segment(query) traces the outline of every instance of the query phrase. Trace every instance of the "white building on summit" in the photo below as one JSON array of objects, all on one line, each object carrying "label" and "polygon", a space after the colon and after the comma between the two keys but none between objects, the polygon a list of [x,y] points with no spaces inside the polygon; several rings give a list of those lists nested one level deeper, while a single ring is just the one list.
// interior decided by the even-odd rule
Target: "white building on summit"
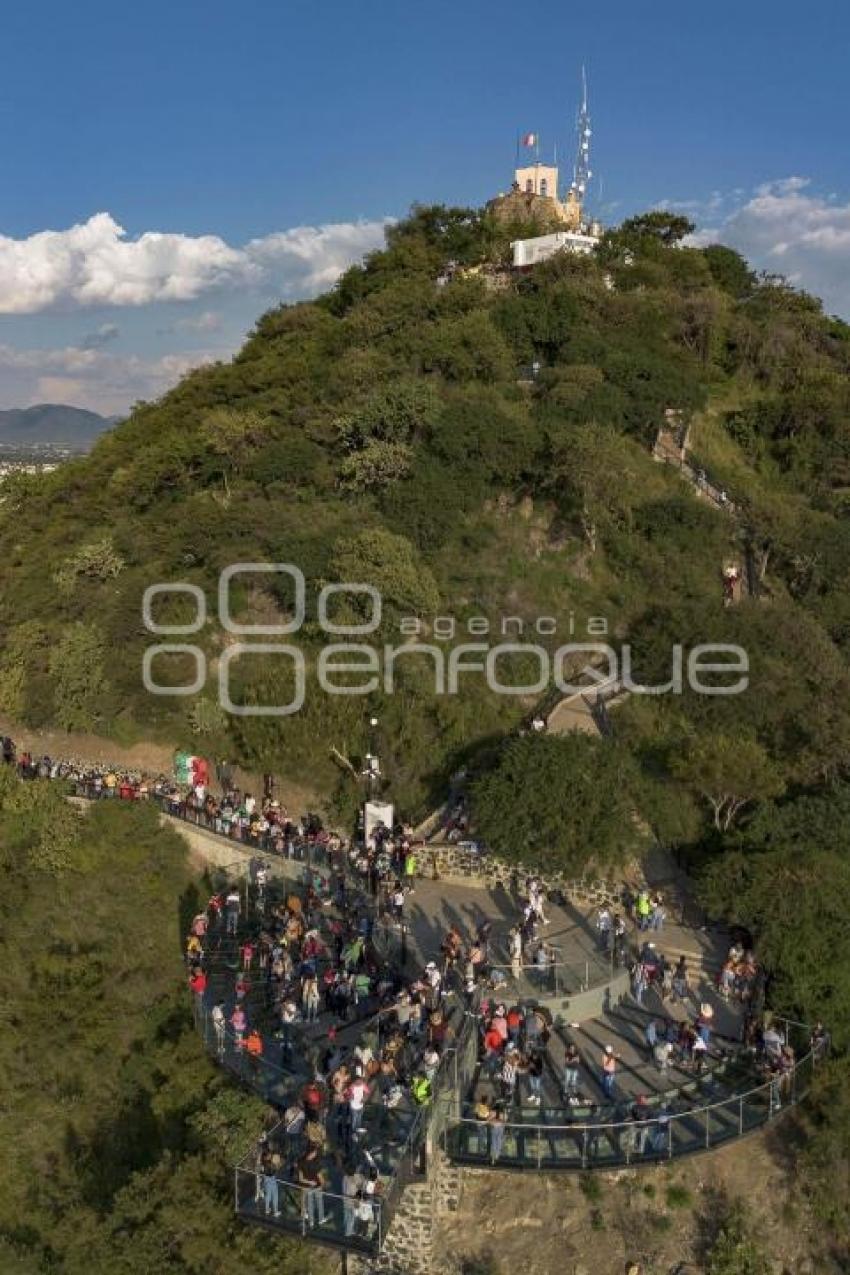
[{"label": "white building on summit", "polygon": [[523,147],[534,147],[535,157],[532,163],[517,164],[511,191],[488,202],[488,212],[502,222],[530,222],[538,224],[543,233],[534,237],[516,240],[512,244],[514,268],[528,268],[562,251],[586,254],[592,251],[599,241],[602,231],[599,222],[584,217],[583,204],[592,173],[589,166],[591,129],[585,77],[582,72],[583,92],[577,120],[577,148],[572,181],[563,199],[559,197],[559,171],[556,163],[541,163],[539,157],[539,134],[528,134],[522,140]]}]

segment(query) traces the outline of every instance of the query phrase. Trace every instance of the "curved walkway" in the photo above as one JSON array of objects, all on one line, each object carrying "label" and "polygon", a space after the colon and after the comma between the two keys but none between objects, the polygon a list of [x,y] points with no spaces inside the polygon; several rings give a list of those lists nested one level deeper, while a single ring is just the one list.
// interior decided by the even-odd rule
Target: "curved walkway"
[{"label": "curved walkway", "polygon": [[[238,863],[211,869],[216,891],[237,887],[241,902],[235,926],[214,915],[201,940],[207,982],[192,1001],[197,1025],[213,1058],[281,1113],[301,1100],[330,1045],[344,1053],[365,1040],[377,1047],[395,1006],[366,994],[351,1019],[330,1035],[331,1015],[286,1034],[276,1028],[267,985],[249,971],[248,988],[238,986],[245,939],[256,940],[282,896],[297,894],[309,922],[331,945],[335,924],[367,937],[373,971],[386,971],[388,985],[408,964],[418,969],[438,951],[449,925],[468,938],[485,921],[492,927],[492,958],[489,976],[470,1001],[459,987],[445,999],[454,1036],[434,1079],[432,1104],[417,1108],[408,1090],[391,1108],[374,1092],[365,1110],[363,1140],[357,1145],[321,1111],[327,1139],[323,1160],[327,1177],[319,1192],[320,1206],[285,1167],[293,1164],[291,1131],[283,1119],[236,1167],[236,1208],[243,1219],[365,1254],[378,1253],[407,1184],[422,1177],[427,1149],[438,1144],[454,1163],[520,1169],[577,1170],[645,1163],[706,1151],[758,1129],[805,1096],[818,1056],[803,1025],[786,1023],[777,1039],[796,1047],[795,1065],[781,1073],[775,1056],[741,1049],[736,1021],[719,1001],[715,1048],[700,1076],[673,1067],[662,1076],[652,1062],[643,1032],[650,1018],[672,1022],[684,1010],[660,1002],[652,991],[644,1008],[624,994],[623,975],[600,956],[593,920],[576,908],[547,906],[545,940],[555,954],[552,983],[528,970],[512,983],[509,962],[499,961],[518,902],[506,892],[418,879],[401,924],[386,924],[344,855],[328,860],[320,846],[299,846],[303,859],[271,863],[273,881],[261,888],[252,873],[250,846]],[[521,1093],[500,1112],[494,1080],[481,1066],[482,999],[499,999],[531,1013],[537,1006],[551,1025],[540,1104],[530,1105]],[[344,1164],[353,1151],[373,1176],[373,1195],[356,1203],[342,1193]],[[581,1085],[568,1105],[560,1091],[565,1044],[576,1043],[581,1056]],[[599,1086],[598,1060],[609,1042],[619,1056],[618,1079],[610,1102]],[[698,1001],[713,996],[711,937],[700,935]],[[252,1053],[231,1021],[238,1000],[246,1007],[250,1027],[259,1027],[263,1052]],[[283,1154],[271,1209],[267,1209],[267,1171],[261,1170],[260,1153],[272,1148]],[[693,933],[670,925],[653,937],[676,956]],[[587,991],[599,995],[602,1003],[582,1018],[570,1015]],[[221,845],[229,840],[190,822],[193,832]],[[293,874],[303,881],[293,890]]]}]

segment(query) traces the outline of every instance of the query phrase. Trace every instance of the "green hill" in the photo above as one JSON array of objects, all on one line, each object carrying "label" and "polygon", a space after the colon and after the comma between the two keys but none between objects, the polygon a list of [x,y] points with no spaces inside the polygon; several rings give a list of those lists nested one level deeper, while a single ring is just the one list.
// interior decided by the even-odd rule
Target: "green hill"
[{"label": "green hill", "polygon": [[50,404],[41,404],[22,409],[0,410],[0,444],[13,445],[64,445],[86,450],[117,418],[107,418],[87,410],[64,405]]},{"label": "green hill", "polygon": [[[0,546],[5,566],[0,591],[0,709],[28,723],[113,731],[121,740],[146,735],[227,751],[256,766],[308,776],[330,796],[340,781],[328,749],[361,755],[369,713],[381,719],[381,754],[398,804],[414,816],[442,792],[447,774],[513,729],[536,698],[487,693],[481,675],[461,675],[458,695],[436,695],[429,658],[403,657],[397,663],[396,693],[331,697],[315,692],[317,593],[328,581],[371,581],[384,597],[380,638],[400,644],[399,617],[421,615],[427,637],[438,614],[456,619],[458,640],[472,641],[468,619],[500,617],[519,617],[529,639],[548,646],[587,639],[587,616],[605,616],[610,632],[633,643],[640,669],[661,677],[672,642],[737,641],[751,652],[754,689],[734,702],[682,696],[636,702],[620,711],[629,743],[652,740],[648,784],[689,737],[709,729],[746,730],[765,748],[786,782],[807,782],[832,770],[850,742],[850,710],[845,710],[850,604],[846,581],[850,476],[850,327],[823,314],[820,303],[773,278],[757,278],[730,249],[683,247],[684,220],[655,212],[608,233],[593,259],[560,256],[520,277],[501,269],[519,227],[501,227],[470,209],[419,208],[388,232],[387,244],[315,302],[282,307],[263,316],[233,362],[196,370],[157,403],[141,404],[84,458],[39,482],[13,485],[0,511]],[[217,707],[216,669],[227,638],[216,616],[216,583],[223,568],[238,563],[295,563],[306,578],[306,704],[290,717],[226,717]],[[202,646],[210,665],[204,690],[188,697],[152,696],[141,686],[142,653],[155,640],[142,623],[142,594],[150,584],[179,581],[200,586],[209,600],[209,621],[187,640]],[[699,456],[744,510],[736,520],[698,500],[679,474],[651,461],[650,446],[670,407],[690,419]],[[293,604],[285,577],[253,574],[234,580],[230,607],[241,622],[281,622]],[[290,660],[251,657],[231,665],[234,702],[287,703]],[[722,609],[719,571],[747,540],[771,590],[770,602]],[[196,674],[191,658],[159,656],[154,676],[186,685]],[[159,622],[192,619],[194,602],[172,595],[155,603]],[[368,602],[337,597],[336,618],[365,619]],[[557,634],[535,638],[534,620],[553,616]],[[535,681],[530,662],[516,659],[512,681]]]},{"label": "green hill", "polygon": [[[839,1050],[850,1042],[850,842],[848,838],[850,727],[850,328],[777,278],[759,278],[729,249],[684,247],[688,222],[659,212],[633,219],[606,236],[593,258],[558,257],[521,276],[508,271],[509,242],[523,227],[498,227],[477,211],[421,207],[388,232],[387,248],[347,272],[328,296],[266,313],[232,364],[202,368],[99,440],[91,454],[45,477],[10,479],[0,504],[0,711],[27,724],[159,739],[308,781],[340,815],[353,813],[358,785],[329,758],[331,749],[360,762],[374,714],[389,795],[409,818],[445,795],[448,776],[466,764],[478,826],[502,853],[579,873],[592,860],[613,867],[650,835],[696,866],[708,912],[750,927],[769,975],[769,1004],[807,1023],[823,1017]],[[191,885],[173,845],[143,811],[96,811],[85,837],[68,828],[61,799],[35,784],[20,791],[0,783],[0,848],[6,873],[7,1002],[24,1044],[9,1036],[5,1071],[28,1124],[22,1141],[10,1121],[0,1246],[8,1270],[271,1269],[272,1249],[233,1231],[217,1266],[211,1251],[225,1222],[224,1163],[212,1149],[244,1124],[178,1021],[164,929],[145,949],[145,926]],[[460,672],[458,694],[436,693],[433,654],[403,649],[389,693],[386,648],[429,642],[449,657],[462,644],[516,642],[518,629],[548,657],[565,642],[629,644],[635,681],[667,683],[676,656],[711,642],[745,649],[750,683],[742,695],[634,694],[613,711],[612,738],[513,733],[547,691],[495,694],[478,671]],[[238,564],[292,564],[304,574],[304,617],[298,634],[260,640],[296,644],[305,662],[304,708],[287,716],[228,716],[218,705],[218,673],[230,663],[230,694],[236,705],[284,705],[293,699],[292,657],[236,659],[216,601],[221,572]],[[813,1099],[784,1148],[835,1264],[847,1263],[850,1106],[846,1052],[824,1067]],[[316,688],[325,647],[319,596],[333,582],[373,585],[383,602],[374,642],[381,676],[369,694],[327,695]],[[231,581],[228,615],[239,624],[284,627],[300,617],[290,578],[253,570]],[[652,444],[671,411],[690,432],[693,465],[728,501],[704,500],[681,472],[652,460]],[[202,660],[202,688],[185,697],[149,693],[140,676],[146,649],[167,642],[196,645],[201,655],[158,655],[151,670],[160,685],[191,686]],[[155,636],[142,618],[145,589],[181,581],[205,595],[207,619],[188,595],[161,594],[152,617],[185,633]],[[353,591],[332,597],[324,620],[369,628],[374,603]],[[729,560],[746,565],[756,594],[724,607],[720,573]],[[128,1022],[105,1011],[82,1040],[67,1016],[88,998],[109,1008],[119,992]],[[500,664],[501,679],[535,686],[540,658],[526,650]],[[121,863],[122,891],[103,891],[103,875]],[[101,1083],[95,1055],[121,1058]],[[103,935],[77,932],[93,907]],[[334,676],[362,688],[372,669]],[[200,1200],[201,1230],[182,1225]]]}]

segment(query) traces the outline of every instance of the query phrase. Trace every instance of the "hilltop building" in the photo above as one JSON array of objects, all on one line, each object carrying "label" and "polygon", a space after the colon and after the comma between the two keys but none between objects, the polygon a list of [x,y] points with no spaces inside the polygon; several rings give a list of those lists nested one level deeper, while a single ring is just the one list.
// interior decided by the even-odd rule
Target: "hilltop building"
[{"label": "hilltop building", "polygon": [[518,159],[511,191],[500,194],[488,202],[487,209],[491,216],[504,223],[528,222],[538,225],[542,234],[512,242],[514,268],[528,268],[562,251],[585,254],[591,252],[599,241],[603,229],[598,222],[585,217],[583,206],[588,184],[592,175],[589,164],[591,130],[585,77],[583,72],[583,94],[577,122],[578,141],[573,179],[564,197],[559,197],[559,170],[556,163],[541,163],[539,157],[539,137],[535,134],[528,134],[522,145],[535,147],[535,162],[521,164]]}]

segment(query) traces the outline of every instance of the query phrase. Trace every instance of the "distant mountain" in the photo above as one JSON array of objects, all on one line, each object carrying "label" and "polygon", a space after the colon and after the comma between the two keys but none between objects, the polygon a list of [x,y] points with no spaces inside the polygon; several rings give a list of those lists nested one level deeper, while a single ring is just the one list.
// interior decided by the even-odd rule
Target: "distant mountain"
[{"label": "distant mountain", "polygon": [[99,435],[112,426],[120,417],[104,417],[94,412],[65,405],[49,404],[40,404],[23,409],[0,410],[0,445],[34,445],[44,444],[65,445],[83,448],[89,448]]}]

